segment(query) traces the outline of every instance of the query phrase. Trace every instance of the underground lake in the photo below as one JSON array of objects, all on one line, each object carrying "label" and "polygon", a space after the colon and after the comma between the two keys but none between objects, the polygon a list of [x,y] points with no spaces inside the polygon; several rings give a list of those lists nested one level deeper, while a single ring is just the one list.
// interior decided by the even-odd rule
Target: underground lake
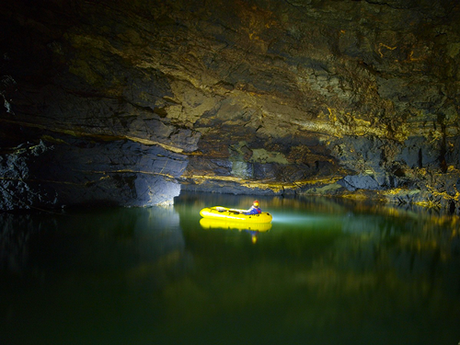
[{"label": "underground lake", "polygon": [[1,213],[0,330],[0,343],[8,345],[37,344],[371,344],[456,345],[460,340],[460,218],[433,210],[412,207],[407,208],[328,198],[298,198],[258,197],[262,210],[272,213],[274,219],[269,226],[248,228],[240,224],[201,224],[199,212],[204,207],[217,205],[248,209],[254,199],[250,196],[186,192],[176,198],[174,205],[164,207],[78,209],[59,212]]}]

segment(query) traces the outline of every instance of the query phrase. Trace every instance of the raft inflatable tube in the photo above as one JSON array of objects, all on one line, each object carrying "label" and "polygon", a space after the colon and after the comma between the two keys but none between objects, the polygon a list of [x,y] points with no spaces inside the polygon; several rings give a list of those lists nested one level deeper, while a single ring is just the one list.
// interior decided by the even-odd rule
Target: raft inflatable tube
[{"label": "raft inflatable tube", "polygon": [[239,221],[205,218],[200,218],[200,224],[203,229],[217,229],[232,230],[245,231],[243,230],[249,231],[266,232],[270,230],[272,226],[271,222],[267,223],[248,223]]},{"label": "raft inflatable tube", "polygon": [[270,223],[272,220],[272,215],[267,212],[263,212],[259,214],[251,215],[246,215],[240,212],[244,211],[242,210],[232,209],[224,207],[218,206],[213,206],[215,207],[205,208],[200,211],[200,215],[204,218],[211,219],[216,219],[233,221],[237,222],[254,223]]}]

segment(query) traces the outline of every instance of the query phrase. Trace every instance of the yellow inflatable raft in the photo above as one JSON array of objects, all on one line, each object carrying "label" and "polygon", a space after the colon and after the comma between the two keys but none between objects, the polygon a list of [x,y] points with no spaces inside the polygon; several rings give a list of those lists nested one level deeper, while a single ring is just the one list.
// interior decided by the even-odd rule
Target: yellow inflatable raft
[{"label": "yellow inflatable raft", "polygon": [[219,206],[213,206],[215,207],[205,208],[200,211],[200,215],[204,218],[225,220],[249,223],[270,223],[272,220],[272,215],[267,212],[263,212],[259,214],[253,215],[246,215],[242,213],[244,210],[233,209]]}]

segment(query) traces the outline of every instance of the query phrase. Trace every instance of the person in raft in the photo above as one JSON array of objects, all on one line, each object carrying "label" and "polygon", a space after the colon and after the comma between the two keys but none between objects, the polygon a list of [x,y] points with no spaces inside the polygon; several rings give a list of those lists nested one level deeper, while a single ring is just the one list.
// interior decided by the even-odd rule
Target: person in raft
[{"label": "person in raft", "polygon": [[248,210],[241,212],[246,215],[252,215],[259,214],[263,211],[259,208],[259,202],[260,201],[256,200],[252,203],[254,204]]}]

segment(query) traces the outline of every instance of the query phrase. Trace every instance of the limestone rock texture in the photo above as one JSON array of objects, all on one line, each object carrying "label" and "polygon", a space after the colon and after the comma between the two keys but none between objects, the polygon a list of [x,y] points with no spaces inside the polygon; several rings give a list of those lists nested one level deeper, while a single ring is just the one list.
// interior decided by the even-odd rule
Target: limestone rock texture
[{"label": "limestone rock texture", "polygon": [[419,204],[460,212],[460,169],[459,102],[460,70],[460,4],[452,0],[227,0],[100,0],[19,0],[0,4],[1,29],[0,92],[1,113],[0,192],[3,196],[0,207],[6,210],[79,204],[115,204],[125,206],[140,206],[170,203],[182,190],[261,195],[325,195]]}]

